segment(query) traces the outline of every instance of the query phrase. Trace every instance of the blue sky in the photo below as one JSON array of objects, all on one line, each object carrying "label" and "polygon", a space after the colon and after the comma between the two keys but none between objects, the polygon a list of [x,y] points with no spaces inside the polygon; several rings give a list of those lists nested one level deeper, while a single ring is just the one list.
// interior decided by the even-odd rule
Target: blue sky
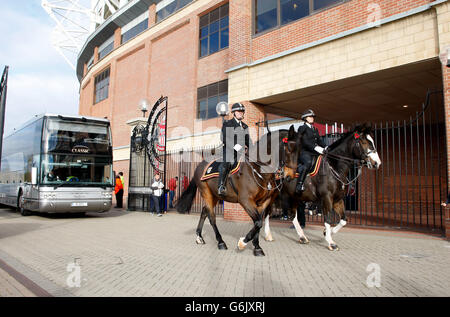
[{"label": "blue sky", "polygon": [[46,112],[64,114],[77,114],[79,99],[79,83],[73,70],[51,44],[51,33],[55,24],[40,5],[41,0],[0,0],[2,7],[0,11],[0,28],[2,32],[0,48],[0,72],[3,72],[4,66],[9,65],[9,74],[6,110],[5,135],[8,134],[35,115]]}]

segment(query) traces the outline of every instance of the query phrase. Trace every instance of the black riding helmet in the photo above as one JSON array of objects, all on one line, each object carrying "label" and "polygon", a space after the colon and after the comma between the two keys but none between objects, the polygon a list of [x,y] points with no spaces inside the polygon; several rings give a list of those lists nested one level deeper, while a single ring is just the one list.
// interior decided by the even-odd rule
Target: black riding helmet
[{"label": "black riding helmet", "polygon": [[242,104],[238,102],[239,103],[234,103],[232,107],[231,112],[234,113],[236,111],[244,111],[245,113],[245,108]]},{"label": "black riding helmet", "polygon": [[302,114],[301,119],[304,120],[308,117],[316,117],[316,115],[313,110],[309,109],[307,110]]}]

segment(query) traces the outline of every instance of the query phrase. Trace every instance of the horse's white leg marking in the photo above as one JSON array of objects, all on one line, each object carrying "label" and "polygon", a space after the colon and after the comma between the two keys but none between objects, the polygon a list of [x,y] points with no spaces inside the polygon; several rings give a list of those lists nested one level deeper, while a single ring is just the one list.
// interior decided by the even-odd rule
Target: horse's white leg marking
[{"label": "horse's white leg marking", "polygon": [[333,228],[332,230],[332,234],[337,234],[340,229],[344,227],[347,223],[346,221],[341,219],[338,225]]},{"label": "horse's white leg marking", "polygon": [[326,223],[325,222],[326,233],[325,238],[329,245],[335,244],[336,243],[332,240],[331,233],[331,228],[330,224]]},{"label": "horse's white leg marking", "polygon": [[265,233],[265,240],[268,241],[272,241],[274,240],[271,234],[269,223],[269,221],[270,215],[266,215],[268,216],[265,219],[265,229],[264,227]]},{"label": "horse's white leg marking", "polygon": [[305,235],[303,230],[300,225],[297,218],[297,215],[296,215],[293,221],[293,224],[296,230],[298,235],[299,235],[300,239],[304,238],[306,240],[305,243],[308,243],[309,241]]},{"label": "horse's white leg marking", "polygon": [[239,250],[244,250],[247,244],[247,243],[244,242],[244,239],[246,238],[242,237],[241,237],[238,242],[238,246]]}]

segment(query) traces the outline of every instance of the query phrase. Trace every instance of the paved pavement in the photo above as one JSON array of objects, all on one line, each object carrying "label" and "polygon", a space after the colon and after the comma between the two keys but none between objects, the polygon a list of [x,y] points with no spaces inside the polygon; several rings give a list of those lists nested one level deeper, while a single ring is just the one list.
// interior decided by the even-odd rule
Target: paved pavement
[{"label": "paved pavement", "polygon": [[[182,215],[170,212],[161,218],[145,213],[114,210],[104,214],[89,214],[85,217],[57,216],[38,216],[22,217],[10,209],[0,209],[0,259],[47,292],[54,296],[234,296],[242,297],[265,296],[450,296],[450,242],[428,235],[343,228],[334,239],[341,249],[335,253],[327,250],[320,226],[308,226],[305,231],[311,243],[307,245],[299,245],[295,231],[289,225],[272,222],[272,232],[275,242],[260,241],[267,257],[254,257],[251,243],[244,252],[236,250],[237,240],[251,229],[250,223],[228,222],[218,218],[218,226],[229,249],[225,251],[218,251],[212,229],[207,220],[204,229],[205,245],[195,245],[195,230],[199,215]],[[33,296],[33,294],[0,267],[0,296]]]}]

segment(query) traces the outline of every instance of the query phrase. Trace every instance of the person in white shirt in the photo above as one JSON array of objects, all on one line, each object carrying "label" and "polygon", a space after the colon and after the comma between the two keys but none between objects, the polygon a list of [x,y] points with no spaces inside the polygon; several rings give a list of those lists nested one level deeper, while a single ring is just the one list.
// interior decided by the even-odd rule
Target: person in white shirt
[{"label": "person in white shirt", "polygon": [[153,203],[157,213],[157,216],[160,217],[162,216],[161,207],[161,197],[163,194],[164,188],[164,184],[161,182],[159,174],[156,174],[153,182],[151,185],[152,193],[152,197]]}]

